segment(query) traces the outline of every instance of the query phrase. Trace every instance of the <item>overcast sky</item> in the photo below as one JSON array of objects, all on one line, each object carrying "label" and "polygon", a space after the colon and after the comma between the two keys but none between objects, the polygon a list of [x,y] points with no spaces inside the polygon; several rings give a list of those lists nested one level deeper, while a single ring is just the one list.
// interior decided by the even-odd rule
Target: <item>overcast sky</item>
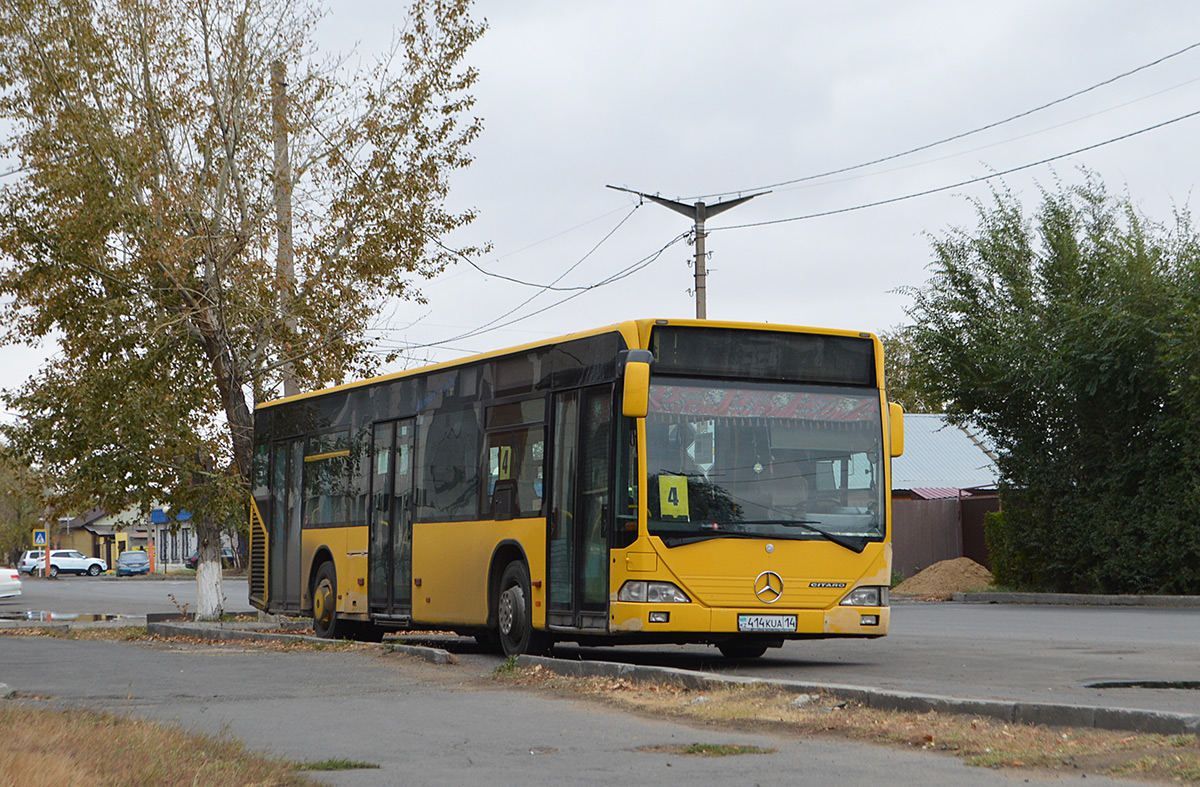
[{"label": "overcast sky", "polygon": [[[1200,42],[1200,4],[1184,2],[855,2],[592,2],[484,0],[476,7],[490,27],[470,59],[480,70],[477,111],[486,123],[473,166],[455,181],[454,199],[481,214],[461,242],[491,240],[495,251],[480,262],[491,271],[533,282],[550,283],[588,256],[557,285],[592,285],[645,259],[692,226],[685,216],[604,187],[609,183],[688,202],[721,198],[895,154],[1007,118],[1083,89]],[[738,229],[720,229],[847,208],[949,185],[1077,150],[1200,109],[1200,52],[1200,47],[1045,111],[924,152],[842,175],[782,187],[709,220],[709,317],[883,331],[903,323],[907,298],[896,290],[924,283],[931,235],[975,220],[968,198],[989,195],[988,182],[840,215]],[[442,345],[431,356],[440,360],[636,317],[694,317],[692,247],[680,241],[639,272],[507,327]],[[1165,219],[1189,200],[1195,181],[1200,118],[1196,118],[1004,178],[1006,185],[1034,207],[1039,184],[1080,180],[1079,167],[1093,169],[1116,192],[1127,190],[1149,215]],[[429,306],[408,305],[392,315],[391,342],[440,342],[496,321],[500,324],[552,305],[573,293],[544,292],[508,317],[502,316],[539,291],[486,277],[463,264],[424,288]],[[364,52],[379,48],[390,3],[339,0],[326,23],[341,48],[357,37]]]},{"label": "overcast sky", "polygon": [[[1200,42],[1200,3],[1050,0],[817,3],[783,2],[480,0],[475,11],[490,27],[468,58],[480,71],[475,112],[485,121],[472,167],[454,178],[453,205],[475,207],[480,218],[451,240],[462,245],[491,241],[495,250],[478,262],[498,274],[559,287],[593,285],[640,263],[650,262],[632,275],[555,305],[573,292],[541,291],[486,277],[463,263],[423,287],[429,305],[403,304],[384,316],[383,345],[443,343],[415,354],[441,361],[635,317],[694,317],[692,247],[683,241],[652,257],[692,225],[683,215],[605,187],[608,183],[691,203],[703,195],[707,202],[877,159],[987,125],[1079,91]],[[1047,110],[921,153],[831,177],[782,186],[709,221],[708,315],[713,318],[885,331],[902,323],[908,299],[897,290],[926,281],[930,235],[973,223],[972,197],[987,197],[989,182],[828,217],[788,220],[935,189],[1066,153],[1200,110],[1199,47]],[[1148,215],[1164,220],[1189,201],[1197,176],[1198,117],[1002,178],[1032,208],[1040,185],[1080,181],[1079,167],[1093,169],[1115,192],[1127,191]],[[388,45],[399,2],[336,0],[318,32],[323,50],[372,54]],[[36,354],[0,347],[1,386],[19,385]],[[464,338],[459,336],[524,317],[511,325]]]}]

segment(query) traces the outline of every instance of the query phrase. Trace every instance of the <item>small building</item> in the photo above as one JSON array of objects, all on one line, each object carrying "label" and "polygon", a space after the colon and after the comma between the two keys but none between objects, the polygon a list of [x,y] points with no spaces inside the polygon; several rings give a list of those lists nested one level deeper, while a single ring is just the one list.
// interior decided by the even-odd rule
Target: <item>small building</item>
[{"label": "small building", "polygon": [[191,552],[197,548],[197,542],[191,522],[191,512],[181,511],[174,516],[160,508],[151,510],[148,526],[148,537],[153,541],[158,565],[173,569],[181,569]]},{"label": "small building", "polygon": [[892,463],[893,515],[893,569],[905,578],[938,561],[965,556],[985,566],[989,566],[983,523],[984,515],[1000,508],[997,490],[999,475],[994,451],[983,436],[952,424],[941,414],[905,414],[905,452]]},{"label": "small building", "polygon": [[114,534],[102,521],[108,517],[107,512],[100,508],[94,508],[79,516],[59,519],[57,531],[53,534],[52,547],[59,549],[72,549],[88,556],[101,558],[112,566],[119,551]]},{"label": "small building", "polygon": [[54,537],[54,548],[74,549],[86,555],[103,558],[112,569],[121,551],[142,549],[155,552],[155,571],[182,570],[188,557],[197,546],[189,512],[183,511],[176,516],[171,516],[161,508],[154,508],[148,516],[132,510],[113,515],[100,508],[95,508],[80,516],[61,519]]}]

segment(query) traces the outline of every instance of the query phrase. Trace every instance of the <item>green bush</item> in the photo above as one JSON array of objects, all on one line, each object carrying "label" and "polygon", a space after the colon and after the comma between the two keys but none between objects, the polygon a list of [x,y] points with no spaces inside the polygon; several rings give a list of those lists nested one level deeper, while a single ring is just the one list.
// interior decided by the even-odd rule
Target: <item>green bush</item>
[{"label": "green bush", "polygon": [[1045,193],[1037,214],[1028,218],[1011,194],[996,194],[994,205],[977,204],[979,229],[953,231],[934,241],[933,278],[914,292],[908,332],[916,385],[947,405],[950,420],[980,429],[997,450],[1003,513],[989,515],[985,527],[995,581],[1006,587],[1043,591],[1098,593],[1200,593],[1200,308],[1200,245],[1185,213],[1168,229],[1139,215],[1128,198],[1113,200],[1093,177],[1084,185]]}]

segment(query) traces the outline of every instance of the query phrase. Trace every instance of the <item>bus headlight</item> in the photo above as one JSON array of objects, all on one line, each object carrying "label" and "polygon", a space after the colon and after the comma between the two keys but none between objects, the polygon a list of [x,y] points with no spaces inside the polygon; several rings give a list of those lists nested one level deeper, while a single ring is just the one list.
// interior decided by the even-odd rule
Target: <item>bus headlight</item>
[{"label": "bus headlight", "polygon": [[627,581],[618,592],[618,601],[627,602],[668,603],[690,603],[690,599],[682,590],[672,583],[665,582]]},{"label": "bus headlight", "polygon": [[856,606],[879,607],[888,606],[888,586],[862,586],[856,588],[846,595],[840,603],[841,606]]}]

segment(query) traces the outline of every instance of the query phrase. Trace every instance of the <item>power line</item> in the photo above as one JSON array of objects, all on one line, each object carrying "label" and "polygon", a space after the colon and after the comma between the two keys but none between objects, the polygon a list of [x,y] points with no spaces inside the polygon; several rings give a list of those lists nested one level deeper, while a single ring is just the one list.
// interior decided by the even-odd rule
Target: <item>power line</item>
[{"label": "power line", "polygon": [[1184,48],[1080,90],[1041,105],[1000,120],[932,142],[873,160],[820,173],[766,185],[726,191],[689,198],[681,198],[681,201],[700,199],[728,194],[777,189],[781,187],[823,178],[864,168],[900,158],[992,129],[1063,103],[1132,75],[1160,64],[1168,60],[1200,47],[1199,41]]},{"label": "power line", "polygon": [[497,324],[520,309],[542,293],[536,294],[507,312],[477,328],[443,340],[421,344],[409,345],[399,349],[408,351],[442,346],[447,344],[505,328],[557,307],[587,292],[626,278],[640,271],[659,259],[666,250],[687,237],[689,233],[680,233],[656,251],[621,270],[598,282],[566,296],[555,302],[537,310],[503,323]]},{"label": "power line", "polygon": [[[956,158],[987,150],[1059,129],[1112,112],[1132,106],[1138,103],[1199,82],[1200,76],[1143,96],[1072,119],[1060,122],[1015,136],[1009,137],[972,148],[904,164],[867,174],[855,175],[819,183],[811,183],[801,188],[817,188],[832,184],[845,183],[868,177],[889,174]],[[780,189],[780,191],[788,191],[792,189]]]},{"label": "power line", "polygon": [[1035,167],[1131,138],[1200,115],[1200,109],[1154,125],[1067,152],[1015,167],[951,184],[903,195],[854,206],[792,217],[724,227],[712,228],[712,232],[781,224],[846,213],[890,204],[942,192],[993,179]]},{"label": "power line", "polygon": [[21,167],[14,168],[6,171],[0,172],[0,178],[6,177],[23,172],[32,170],[34,168],[26,165]]},{"label": "power line", "polygon": [[581,258],[550,284],[540,284],[496,273],[485,269],[460,250],[454,249],[447,246],[431,233],[422,230],[426,236],[442,249],[466,262],[478,271],[486,276],[538,289],[542,291],[573,291],[586,290],[590,286],[559,287],[555,285],[592,255],[595,251],[615,234],[640,206],[640,203],[632,209]]},{"label": "power line", "polygon": [[537,246],[568,234],[587,225],[600,220],[620,211],[620,208],[616,208],[553,234],[493,258],[494,261],[499,261],[521,253]]}]

